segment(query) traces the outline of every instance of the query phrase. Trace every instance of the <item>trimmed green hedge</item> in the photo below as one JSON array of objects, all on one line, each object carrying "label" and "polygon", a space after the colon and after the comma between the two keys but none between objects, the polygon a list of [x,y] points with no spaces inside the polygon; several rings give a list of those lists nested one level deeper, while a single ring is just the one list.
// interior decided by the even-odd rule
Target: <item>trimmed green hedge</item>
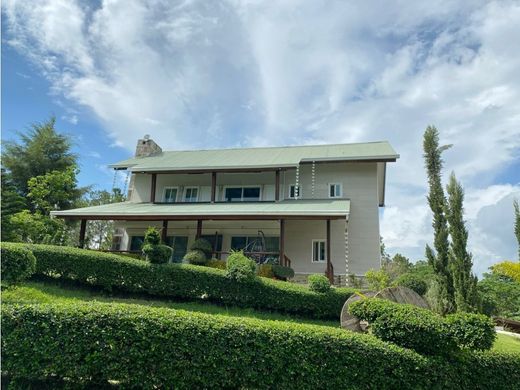
[{"label": "trimmed green hedge", "polygon": [[445,320],[449,326],[451,335],[456,341],[461,348],[466,348],[476,350],[486,350],[492,347],[496,338],[495,326],[494,322],[491,318],[481,314],[465,313],[458,313],[445,316]]},{"label": "trimmed green hedge", "polygon": [[118,381],[121,387],[194,389],[199,388],[404,389],[511,389],[520,382],[520,360],[513,355],[492,353],[463,353],[447,360],[422,356],[414,352],[379,340],[374,337],[327,327],[222,316],[121,304],[80,303],[64,305],[2,305],[2,368],[11,378],[37,381],[48,377],[67,378],[76,386],[106,384],[107,380]]},{"label": "trimmed green hedge", "polygon": [[24,247],[13,243],[0,243],[1,257],[1,281],[6,284],[11,285],[17,284],[30,277],[35,272],[36,266],[36,260],[31,251]]},{"label": "trimmed green hedge", "polygon": [[54,277],[59,277],[109,289],[114,288],[123,291],[145,293],[152,295],[192,300],[204,298],[213,302],[235,306],[288,313],[316,319],[338,319],[345,300],[353,293],[353,289],[342,288],[332,289],[328,294],[319,294],[311,291],[305,286],[263,278],[256,278],[250,281],[238,282],[226,277],[226,271],[212,268],[185,264],[175,264],[157,265],[112,254],[67,247],[44,245],[17,245],[30,247],[37,260],[37,273]]},{"label": "trimmed green hedge", "polygon": [[449,354],[456,351],[460,348],[483,350],[491,348],[496,336],[493,321],[484,315],[464,313],[453,314],[444,318],[428,310],[411,305],[397,303],[377,298],[370,298],[358,301],[349,306],[349,312],[361,319],[368,321],[371,325],[372,333],[381,339],[404,347],[413,349],[420,353],[429,354]]},{"label": "trimmed green hedge", "polygon": [[419,353],[430,354],[448,354],[457,349],[456,343],[448,332],[448,327],[441,317],[428,310],[405,304],[400,304],[386,300],[375,298],[369,298],[352,303],[349,307],[349,312],[357,317],[370,323],[373,334],[382,340],[389,341],[401,346],[413,349]]}]

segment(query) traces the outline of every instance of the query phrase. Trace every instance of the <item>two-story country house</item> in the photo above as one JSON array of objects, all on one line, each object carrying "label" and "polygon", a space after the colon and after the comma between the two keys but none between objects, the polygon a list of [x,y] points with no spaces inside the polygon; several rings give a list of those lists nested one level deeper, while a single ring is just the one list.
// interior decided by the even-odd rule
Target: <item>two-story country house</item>
[{"label": "two-story country house", "polygon": [[225,259],[231,250],[242,250],[261,261],[267,257],[276,257],[283,265],[289,265],[295,270],[295,280],[305,280],[308,274],[324,273],[336,284],[345,284],[347,274],[363,275],[368,269],[380,267],[379,207],[385,206],[386,163],[395,161],[399,157],[388,142],[303,146],[181,151],[163,151],[149,136],[138,141],[135,157],[112,165],[115,170],[128,170],[131,175],[127,202],[54,212],[54,216],[81,220],[80,242],[84,241],[87,220],[114,220],[116,224],[113,251],[140,251],[145,229],[151,225],[161,229],[163,241],[174,248],[173,261],[180,261],[193,241],[201,236],[213,244],[214,256]]}]

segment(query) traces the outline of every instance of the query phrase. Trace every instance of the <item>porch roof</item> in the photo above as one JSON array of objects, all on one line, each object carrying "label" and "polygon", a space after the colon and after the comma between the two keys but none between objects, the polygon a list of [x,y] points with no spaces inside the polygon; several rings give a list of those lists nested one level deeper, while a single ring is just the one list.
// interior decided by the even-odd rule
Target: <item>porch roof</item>
[{"label": "porch roof", "polygon": [[325,200],[287,200],[276,202],[243,202],[187,203],[163,204],[125,202],[67,210],[50,212],[53,216],[72,219],[117,220],[170,220],[249,219],[343,219],[349,215],[350,201],[345,199],[327,199]]}]

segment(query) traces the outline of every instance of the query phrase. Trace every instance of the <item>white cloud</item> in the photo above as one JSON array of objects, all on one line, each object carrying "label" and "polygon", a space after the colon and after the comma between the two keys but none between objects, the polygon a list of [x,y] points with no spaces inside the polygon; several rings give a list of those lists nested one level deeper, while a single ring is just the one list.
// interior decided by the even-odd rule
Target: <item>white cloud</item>
[{"label": "white cloud", "polygon": [[6,17],[7,42],[38,64],[53,86],[53,92],[94,111],[115,143],[132,151],[137,138],[149,132],[165,149],[177,148],[363,141],[388,139],[403,157],[388,169],[387,207],[382,213],[382,232],[390,249],[408,251],[419,259],[432,232],[425,200],[426,182],[422,166],[422,132],[428,123],[439,126],[443,142],[455,145],[445,153],[447,175],[453,169],[466,187],[468,220],[477,263],[509,256],[511,241],[493,241],[493,228],[479,223],[487,212],[502,219],[500,202],[516,191],[515,183],[505,184],[497,179],[505,168],[520,165],[520,39],[520,3],[512,1],[477,1],[387,2],[383,11],[379,2],[367,1],[298,2],[222,1],[103,1],[99,8],[72,1],[23,2],[8,0],[2,2]]}]

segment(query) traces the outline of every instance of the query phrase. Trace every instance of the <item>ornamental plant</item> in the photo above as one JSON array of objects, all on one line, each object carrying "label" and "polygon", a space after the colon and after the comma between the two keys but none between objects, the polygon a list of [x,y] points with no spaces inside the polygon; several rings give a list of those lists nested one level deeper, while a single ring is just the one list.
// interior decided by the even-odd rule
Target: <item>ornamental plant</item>
[{"label": "ornamental plant", "polygon": [[36,271],[36,260],[33,254],[30,250],[23,246],[10,243],[0,243],[1,253],[1,282],[10,285],[15,285],[30,277]]},{"label": "ornamental plant", "polygon": [[251,281],[255,279],[256,267],[256,263],[251,259],[244,255],[243,251],[232,251],[227,260],[227,276],[231,279],[235,280],[239,282]]},{"label": "ornamental plant", "polygon": [[161,244],[161,239],[159,231],[153,227],[149,227],[145,233],[144,244],[142,250],[143,254],[148,261],[153,264],[162,264],[167,263],[170,259],[173,252],[172,248],[166,245]]},{"label": "ornamental plant", "polygon": [[330,283],[327,277],[321,274],[313,274],[308,277],[308,282],[310,290],[311,290],[318,293],[326,293],[331,290],[330,289]]}]

